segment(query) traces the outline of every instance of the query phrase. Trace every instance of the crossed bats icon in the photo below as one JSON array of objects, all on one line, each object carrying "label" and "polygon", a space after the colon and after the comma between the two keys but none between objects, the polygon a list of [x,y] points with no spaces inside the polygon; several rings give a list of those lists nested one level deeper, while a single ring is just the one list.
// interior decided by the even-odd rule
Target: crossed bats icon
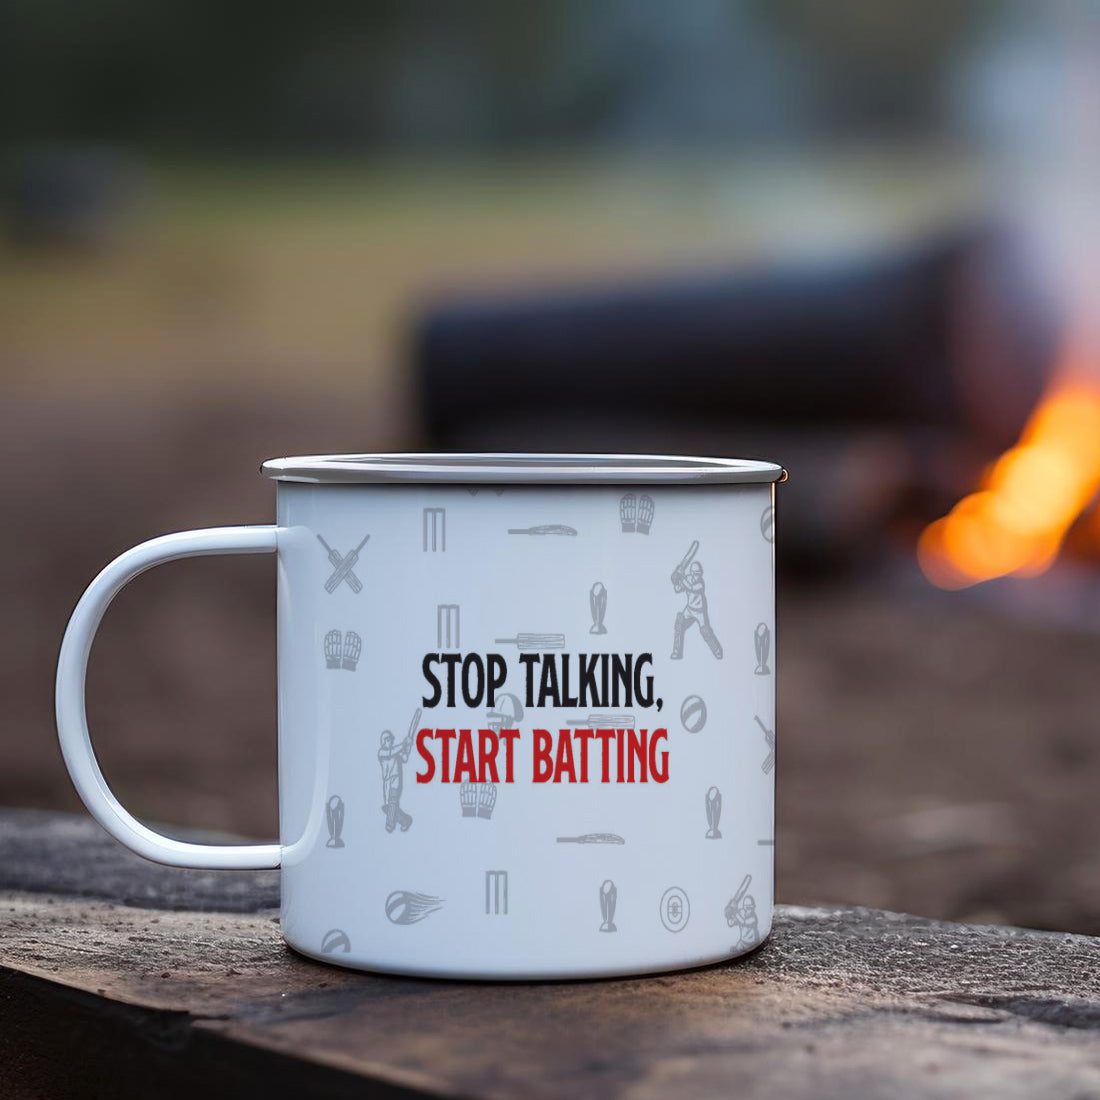
[{"label": "crossed bats icon", "polygon": [[330,595],[345,581],[355,594],[362,590],[363,585],[353,570],[359,559],[359,553],[370,538],[369,534],[365,536],[358,546],[345,557],[338,551],[330,547],[323,537],[318,533],[316,537],[327,552],[329,562],[335,567],[333,572],[324,584],[325,589]]}]

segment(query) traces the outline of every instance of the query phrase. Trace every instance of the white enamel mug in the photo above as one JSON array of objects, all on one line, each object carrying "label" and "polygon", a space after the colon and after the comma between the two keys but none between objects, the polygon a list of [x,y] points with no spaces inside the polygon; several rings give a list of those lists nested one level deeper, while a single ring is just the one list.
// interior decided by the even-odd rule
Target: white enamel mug
[{"label": "white enamel mug", "polygon": [[[377,454],[279,459],[263,465],[278,487],[277,524],[174,533],[136,546],[103,569],[77,604],[62,645],[56,687],[57,725],[66,765],[89,811],[116,838],[147,858],[184,868],[282,868],[282,928],[288,944],[307,955],[349,967],[416,975],[488,979],[575,978],[672,970],[728,959],[757,947],[772,926],[775,780],[774,499],[782,468],[763,462],[662,456],[474,454]],[[113,796],[97,764],[87,728],[84,689],[90,645],[107,606],[124,584],[152,565],[193,555],[256,552],[278,554],[279,844],[197,845],[168,838],[139,823]]]}]

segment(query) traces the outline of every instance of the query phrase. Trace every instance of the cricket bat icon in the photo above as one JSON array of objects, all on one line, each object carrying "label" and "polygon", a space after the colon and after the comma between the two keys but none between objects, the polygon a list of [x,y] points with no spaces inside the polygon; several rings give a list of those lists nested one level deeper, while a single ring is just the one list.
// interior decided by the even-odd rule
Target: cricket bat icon
[{"label": "cricket bat icon", "polygon": [[565,645],[565,634],[558,634],[519,633],[515,638],[494,638],[495,644],[516,644],[520,651],[527,651],[549,649],[562,649]]},{"label": "cricket bat icon", "polygon": [[674,571],[677,574],[684,574],[700,548],[698,540],[693,540],[688,550]]},{"label": "cricket bat icon", "polygon": [[370,534],[366,535],[359,545],[345,557],[338,551],[328,545],[324,538],[318,533],[316,537],[327,552],[329,562],[333,565],[334,571],[324,585],[325,590],[330,594],[334,593],[341,583],[346,581],[353,592],[358,593],[362,591],[362,583],[352,570],[358,561],[360,552],[369,540]]},{"label": "cricket bat icon", "polygon": [[627,728],[635,728],[635,716],[631,714],[595,712],[588,714],[586,718],[569,718],[566,724],[571,727],[588,728],[612,728],[616,729]]}]

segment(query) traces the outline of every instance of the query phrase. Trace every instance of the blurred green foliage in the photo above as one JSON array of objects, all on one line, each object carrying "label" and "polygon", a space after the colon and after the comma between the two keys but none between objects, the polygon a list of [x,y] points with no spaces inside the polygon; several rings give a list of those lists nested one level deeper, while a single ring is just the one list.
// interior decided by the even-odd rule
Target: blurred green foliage
[{"label": "blurred green foliage", "polygon": [[315,0],[307,5],[242,0],[7,0],[0,32],[0,140],[21,146],[44,141],[114,142],[172,154],[466,151],[561,147],[625,147],[790,139],[939,127],[937,85],[953,56],[998,7],[982,0],[887,3],[798,0],[485,0],[456,4],[433,0]]}]

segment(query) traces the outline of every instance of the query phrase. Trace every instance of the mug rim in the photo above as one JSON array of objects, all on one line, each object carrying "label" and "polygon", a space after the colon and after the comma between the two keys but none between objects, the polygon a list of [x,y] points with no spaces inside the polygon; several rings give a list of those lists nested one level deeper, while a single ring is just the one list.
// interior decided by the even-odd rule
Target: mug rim
[{"label": "mug rim", "polygon": [[271,459],[262,464],[261,473],[271,480],[317,484],[626,484],[773,483],[785,481],[788,474],[780,465],[765,461],[733,458],[611,453],[431,452],[385,452],[300,456]]}]

